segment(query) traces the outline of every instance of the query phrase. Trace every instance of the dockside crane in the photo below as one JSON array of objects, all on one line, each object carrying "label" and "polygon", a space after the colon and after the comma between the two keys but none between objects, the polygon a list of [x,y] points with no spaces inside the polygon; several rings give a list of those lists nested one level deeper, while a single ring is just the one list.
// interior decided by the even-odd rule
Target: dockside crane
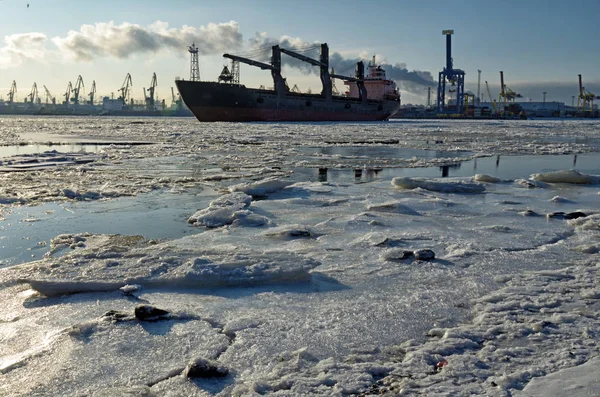
[{"label": "dockside crane", "polygon": [[478,70],[478,74],[477,91],[477,96],[476,100],[477,102],[476,106],[480,106],[479,105],[481,102],[480,94],[481,92],[480,88],[481,84],[481,70]]},{"label": "dockside crane", "polygon": [[9,100],[9,104],[11,104],[14,102],[14,98],[17,91],[17,87],[16,82],[17,81],[13,80],[10,91],[9,90],[8,96]]},{"label": "dockside crane", "polygon": [[498,113],[497,112],[496,107],[496,100],[492,97],[488,82],[489,81],[485,81],[486,88],[489,99],[492,105],[494,114]]},{"label": "dockside crane", "polygon": [[498,102],[503,102],[502,113],[505,113],[509,115],[517,114],[522,112],[522,108],[517,104],[515,104],[515,98],[520,98],[523,96],[517,93],[506,86],[504,82],[504,76],[503,71],[500,71],[501,89]]},{"label": "dockside crane", "polygon": [[508,88],[504,82],[504,76],[503,71],[500,71],[501,89],[501,91],[499,95],[499,101],[501,101],[506,105],[509,103],[513,103],[515,100],[515,98],[521,98],[522,96],[523,95],[517,93],[509,88]]},{"label": "dockside crane", "polygon": [[72,90],[73,96],[71,100],[75,106],[79,104],[79,100],[81,89],[85,87],[84,86],[83,80],[81,75],[79,75],[76,81],[75,87]]},{"label": "dockside crane", "polygon": [[55,105],[56,103],[56,98],[52,96],[47,87],[44,84],[45,95],[46,93],[45,102],[47,104],[49,103],[49,99],[51,101],[52,105]]},{"label": "dockside crane", "polygon": [[[37,84],[34,81],[30,94],[26,97],[29,98],[30,103],[33,104],[36,102],[36,97],[37,99],[38,104],[40,101],[38,94]],[[27,103],[27,98],[26,101]]]},{"label": "dockside crane", "polygon": [[121,96],[118,98],[122,101],[123,105],[123,106],[127,106],[128,102],[128,97],[130,92],[130,88],[132,85],[132,81],[131,76],[128,72],[122,86],[119,90],[121,92]]},{"label": "dockside crane", "polygon": [[582,83],[582,75],[580,74],[578,75],[579,81],[579,93],[577,107],[578,110],[586,112],[590,112],[594,110],[593,103],[595,99],[600,99],[599,97],[592,93],[586,90]]},{"label": "dockside crane", "polygon": [[144,87],[144,95],[145,99],[146,109],[152,111],[156,110],[155,107],[155,96],[154,96],[157,83],[156,73],[153,73],[153,74],[151,82],[150,87],[148,90],[148,95],[146,95],[146,90]]},{"label": "dockside crane", "polygon": [[73,89],[72,84],[69,80],[68,85],[66,91],[63,95],[65,98],[64,104],[68,105],[69,103],[71,94]]},{"label": "dockside crane", "polygon": [[94,104],[95,95],[96,91],[96,84],[94,79],[93,81],[89,95],[89,104],[92,105]]},{"label": "dockside crane", "polygon": [[[438,83],[437,102],[438,114],[454,114],[459,115],[465,112],[464,100],[465,96],[464,89],[464,85],[465,71],[458,69],[454,69],[451,48],[451,37],[454,33],[454,30],[443,30],[442,34],[446,36],[446,66],[439,74]],[[453,109],[448,106],[445,101],[446,89],[446,82],[449,82],[452,86],[456,86],[456,107]]]}]

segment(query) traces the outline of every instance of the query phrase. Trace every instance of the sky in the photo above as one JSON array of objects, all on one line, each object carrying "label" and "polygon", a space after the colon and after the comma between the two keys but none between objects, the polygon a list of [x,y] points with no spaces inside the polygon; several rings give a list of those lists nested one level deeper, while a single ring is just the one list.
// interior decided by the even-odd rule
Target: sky
[{"label": "sky", "polygon": [[[497,97],[499,90],[499,70],[504,71],[506,85],[529,100],[541,101],[545,91],[547,101],[561,101],[571,104],[572,96],[578,94],[578,74],[583,74],[584,87],[600,96],[600,53],[598,49],[600,0],[508,0],[497,2],[456,0],[451,2],[432,0],[425,2],[398,0],[361,1],[307,0],[230,0],[226,2],[197,0],[104,0],[100,1],[34,0],[0,0],[0,98],[6,99],[13,80],[17,82],[17,99],[22,100],[30,91],[35,81],[44,101],[44,85],[59,102],[70,80],[73,84],[81,74],[87,93],[95,80],[99,96],[117,96],[127,73],[131,73],[133,98],[143,100],[143,88],[149,88],[153,73],[157,74],[157,96],[170,102],[175,77],[190,78],[188,46],[193,41],[200,48],[200,76],[202,80],[216,80],[223,66],[229,62],[221,54],[231,53],[268,61],[267,48],[273,44],[302,49],[326,41],[340,74],[352,74],[351,66],[360,58],[369,59],[374,55],[399,85],[403,103],[425,103],[429,86],[435,92],[438,74],[445,65],[445,40],[442,29],[453,29],[453,65],[466,71],[466,90],[477,92],[477,69],[481,70],[481,91],[486,99],[485,81],[489,82],[493,97]],[[283,72],[290,86],[296,85],[302,90],[321,91],[318,69],[288,59]],[[242,83],[250,87],[273,86],[269,72],[242,64],[240,72]],[[338,80],[335,85],[341,92],[344,84]]]}]

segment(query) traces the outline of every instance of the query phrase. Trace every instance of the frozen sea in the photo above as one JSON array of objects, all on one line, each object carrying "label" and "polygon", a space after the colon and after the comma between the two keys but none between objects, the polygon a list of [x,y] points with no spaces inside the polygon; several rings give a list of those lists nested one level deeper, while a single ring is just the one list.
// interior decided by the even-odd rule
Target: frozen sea
[{"label": "frozen sea", "polygon": [[600,356],[600,120],[454,121],[435,120],[370,123],[200,123],[188,118],[1,117],[0,128],[0,300],[0,396],[473,396],[600,396],[597,368]]}]

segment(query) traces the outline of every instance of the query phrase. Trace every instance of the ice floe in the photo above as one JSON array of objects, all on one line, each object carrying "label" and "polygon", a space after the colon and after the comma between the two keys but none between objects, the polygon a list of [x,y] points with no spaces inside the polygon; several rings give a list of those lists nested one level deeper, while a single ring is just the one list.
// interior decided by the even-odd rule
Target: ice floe
[{"label": "ice floe", "polygon": [[486,190],[484,185],[477,183],[471,183],[461,180],[449,181],[429,180],[417,178],[403,177],[397,177],[392,179],[392,185],[397,188],[402,189],[414,189],[419,188],[431,191],[449,193],[481,193]]},{"label": "ice floe", "polygon": [[534,174],[530,177],[532,180],[550,183],[558,183],[581,184],[595,184],[600,183],[600,175],[590,175],[579,172],[575,170],[560,170],[562,171],[557,171],[545,173]]}]

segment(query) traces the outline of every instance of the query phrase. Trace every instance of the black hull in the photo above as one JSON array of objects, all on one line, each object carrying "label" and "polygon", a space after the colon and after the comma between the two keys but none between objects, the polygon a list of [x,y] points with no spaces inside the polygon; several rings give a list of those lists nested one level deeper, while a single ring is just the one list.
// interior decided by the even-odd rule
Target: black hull
[{"label": "black hull", "polygon": [[176,80],[177,87],[183,101],[199,121],[206,122],[222,121],[227,122],[276,121],[371,121],[386,120],[400,108],[400,100],[370,101],[364,103],[357,99],[344,97],[333,97],[332,101],[327,101],[319,95],[288,93],[283,99],[279,99],[276,93],[272,90],[250,89],[242,85]]}]

